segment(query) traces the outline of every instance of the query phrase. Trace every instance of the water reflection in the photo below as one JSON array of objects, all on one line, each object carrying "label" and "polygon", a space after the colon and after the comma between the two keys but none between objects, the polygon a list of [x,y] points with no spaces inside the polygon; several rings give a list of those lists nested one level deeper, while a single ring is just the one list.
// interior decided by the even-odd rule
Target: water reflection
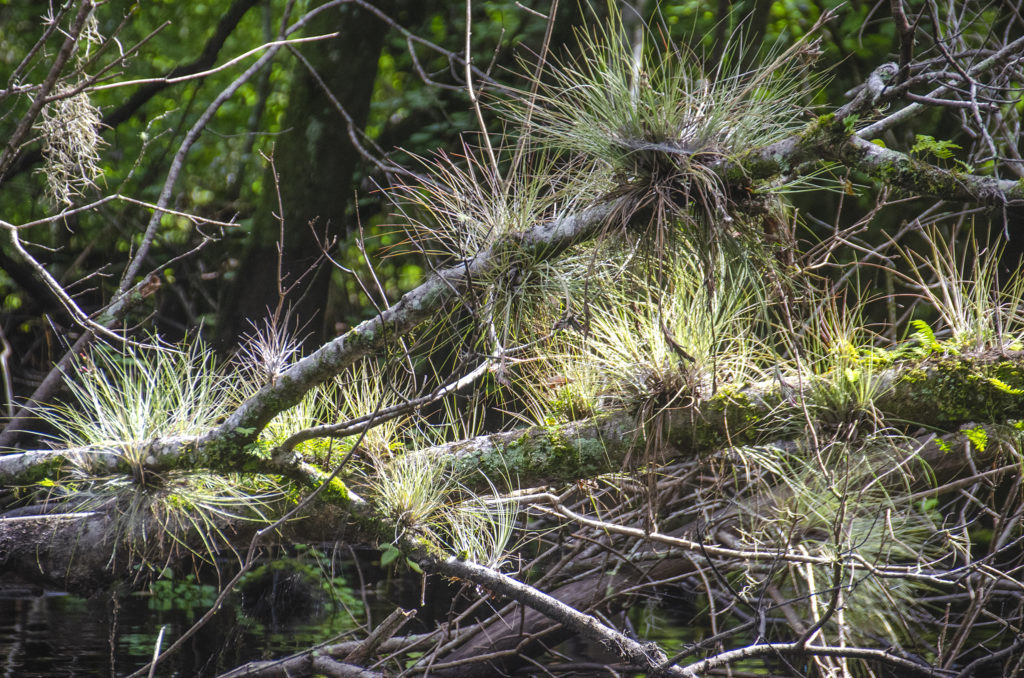
[{"label": "water reflection", "polygon": [[[211,590],[185,578],[143,594],[133,594],[120,597],[110,594],[88,599],[57,593],[30,595],[24,591],[0,595],[0,675],[4,678],[34,678],[124,676],[148,663],[160,628],[165,625],[164,648],[176,639],[204,613],[210,602]],[[282,608],[289,600],[279,597],[273,602],[259,601],[252,616],[243,609],[240,595],[233,595],[223,609],[187,642],[186,647],[165,661],[157,672],[161,676],[211,676],[252,660],[284,656],[357,628],[351,613],[360,615],[360,608],[338,604],[320,584],[321,595],[316,600],[305,590],[304,615],[292,615]],[[250,599],[259,598],[260,593],[254,584],[247,589]]]}]

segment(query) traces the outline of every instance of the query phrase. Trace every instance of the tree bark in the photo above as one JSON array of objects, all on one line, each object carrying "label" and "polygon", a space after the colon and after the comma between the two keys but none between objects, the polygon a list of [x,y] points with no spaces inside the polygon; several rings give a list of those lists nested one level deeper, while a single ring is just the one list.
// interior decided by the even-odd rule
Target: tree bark
[{"label": "tree bark", "polygon": [[[216,341],[224,346],[234,346],[239,335],[251,329],[246,321],[267,317],[278,303],[277,264],[281,225],[277,217],[285,219],[281,284],[286,287],[304,275],[321,256],[321,244],[351,232],[346,216],[353,199],[352,177],[361,157],[350,141],[347,124],[307,67],[300,62],[293,66],[292,84],[282,132],[273,151],[278,178],[268,169],[263,178],[261,209],[256,210],[246,253],[221,299]],[[369,113],[379,56],[389,27],[365,9],[349,4],[314,19],[308,30],[310,34],[338,32],[338,37],[318,45],[304,56],[349,115],[355,128],[362,131]],[[321,266],[307,276],[288,300],[298,329],[318,344],[335,334],[333,328],[324,326],[331,271]],[[279,214],[275,182],[279,183],[283,213]]]}]

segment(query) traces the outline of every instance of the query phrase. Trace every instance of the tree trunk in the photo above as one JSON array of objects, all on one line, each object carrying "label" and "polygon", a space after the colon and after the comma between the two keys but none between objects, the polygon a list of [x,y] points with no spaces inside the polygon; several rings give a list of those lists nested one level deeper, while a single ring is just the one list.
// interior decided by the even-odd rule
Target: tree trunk
[{"label": "tree trunk", "polygon": [[[308,271],[321,255],[320,238],[344,237],[350,230],[345,221],[353,196],[352,177],[361,156],[351,141],[348,124],[315,77],[301,61],[296,61],[283,129],[274,150],[284,221],[282,284],[286,288]],[[350,118],[354,129],[361,131],[367,121],[381,48],[389,27],[362,7],[345,4],[336,11],[326,12],[311,23],[307,35],[337,32],[338,36],[302,53]],[[248,321],[264,318],[278,303],[278,243],[281,233],[275,178],[269,168],[264,176],[260,209],[255,216],[249,243],[235,276],[223,295],[217,326],[218,344],[232,346],[236,337],[250,329]],[[325,310],[330,281],[330,271],[322,266],[308,275],[288,299],[298,326],[318,344],[333,334],[333,327],[325,327]]]}]

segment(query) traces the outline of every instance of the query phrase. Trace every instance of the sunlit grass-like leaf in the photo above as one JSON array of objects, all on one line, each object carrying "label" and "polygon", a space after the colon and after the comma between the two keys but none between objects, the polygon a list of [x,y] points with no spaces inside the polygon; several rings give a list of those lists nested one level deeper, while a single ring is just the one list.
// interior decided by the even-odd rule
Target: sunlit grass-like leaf
[{"label": "sunlit grass-like leaf", "polygon": [[764,378],[768,353],[757,332],[763,329],[764,293],[754,268],[740,259],[721,257],[714,275],[720,282],[711,289],[696,257],[680,252],[667,269],[644,276],[625,271],[601,288],[604,294],[591,310],[580,359],[590,364],[583,372],[604,382],[600,390],[607,396],[641,399],[662,399],[665,405],[687,392],[689,396],[702,397],[709,395],[719,383],[738,387]]},{"label": "sunlit grass-like leaf", "polygon": [[[235,401],[232,393],[236,383],[218,369],[213,354],[198,341],[179,349],[161,348],[151,349],[98,347],[76,359],[66,376],[72,401],[52,407],[40,408],[39,414],[55,431],[53,437],[65,447],[108,448],[118,451],[130,464],[140,465],[144,462],[148,443],[159,437],[194,435],[208,431],[228,412]],[[88,454],[81,457],[84,472],[88,470]]]},{"label": "sunlit grass-like leaf", "polygon": [[577,157],[606,173],[615,193],[634,196],[633,212],[650,210],[656,240],[669,241],[678,234],[705,245],[736,236],[744,225],[732,217],[732,200],[714,169],[716,163],[783,139],[804,126],[805,103],[821,83],[807,73],[815,50],[802,40],[787,51],[768,56],[755,70],[745,68],[742,40],[731,43],[715,64],[649,31],[639,32],[641,43],[634,45],[614,4],[607,19],[579,31],[576,54],[548,65],[546,78],[539,80],[538,95],[507,106],[514,121],[526,124],[535,144]]},{"label": "sunlit grass-like leaf", "polygon": [[1019,267],[1004,280],[1000,280],[999,267],[1002,249],[997,243],[983,248],[972,232],[965,247],[958,249],[954,241],[945,237],[936,226],[927,230],[928,250],[919,252],[906,248],[897,248],[906,267],[905,272],[897,271],[938,314],[953,350],[981,351],[1021,345],[1024,340],[1024,271]]}]

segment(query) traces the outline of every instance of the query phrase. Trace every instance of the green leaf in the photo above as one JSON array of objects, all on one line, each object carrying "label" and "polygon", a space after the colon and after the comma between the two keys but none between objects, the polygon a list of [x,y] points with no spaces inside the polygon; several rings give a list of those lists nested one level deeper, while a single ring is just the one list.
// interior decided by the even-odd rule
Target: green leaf
[{"label": "green leaf", "polygon": [[965,429],[962,431],[967,438],[973,443],[979,452],[984,452],[987,445],[988,439],[987,432],[980,427],[969,429]]},{"label": "green leaf", "polygon": [[911,327],[913,327],[915,331],[912,336],[917,340],[920,345],[930,353],[941,352],[943,347],[937,340],[934,333],[928,324],[924,320],[916,319],[910,322]]},{"label": "green leaf", "polygon": [[1013,395],[1024,395],[1024,389],[1020,389],[1012,387],[998,378],[992,377],[988,378],[989,383],[1002,392]]},{"label": "green leaf", "polygon": [[386,544],[381,552],[381,558],[380,562],[382,567],[386,567],[397,559],[401,555],[401,551],[398,548],[391,544]]},{"label": "green leaf", "polygon": [[418,574],[423,574],[422,568],[415,562],[412,559],[406,558],[406,563],[409,567],[412,570]]},{"label": "green leaf", "polygon": [[423,656],[424,652],[414,651],[406,653],[407,659],[405,663],[406,669],[411,668],[418,662],[419,658]]},{"label": "green leaf", "polygon": [[922,135],[918,134],[916,137],[917,141],[911,149],[911,153],[922,154],[930,154],[940,159],[950,159],[953,155],[953,150],[960,150],[962,147],[950,141],[944,140],[938,140],[928,135]]}]

